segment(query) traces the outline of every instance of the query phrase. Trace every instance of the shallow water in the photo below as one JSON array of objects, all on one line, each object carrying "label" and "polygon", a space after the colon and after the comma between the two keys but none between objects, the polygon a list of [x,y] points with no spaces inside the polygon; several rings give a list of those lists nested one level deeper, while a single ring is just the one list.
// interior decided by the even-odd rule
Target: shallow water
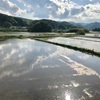
[{"label": "shallow water", "polygon": [[81,37],[72,37],[72,39],[80,39],[88,41],[99,42],[100,42],[100,38],[93,38]]},{"label": "shallow water", "polygon": [[82,39],[77,39],[73,38],[75,39],[71,38],[58,37],[56,38],[49,39],[49,41],[60,43],[70,45],[79,47],[84,48],[90,49],[96,51],[100,52],[100,42],[91,41],[87,41]]},{"label": "shallow water", "polygon": [[93,34],[86,34],[86,36],[93,36],[100,37],[100,33],[94,33],[96,34],[91,33]]},{"label": "shallow water", "polygon": [[95,100],[99,100],[100,96],[100,58],[86,54],[76,51],[65,48],[64,48],[50,44],[45,43],[32,40],[28,39],[18,40],[20,39],[11,39],[13,40],[8,40],[0,42],[0,99],[3,100]]}]

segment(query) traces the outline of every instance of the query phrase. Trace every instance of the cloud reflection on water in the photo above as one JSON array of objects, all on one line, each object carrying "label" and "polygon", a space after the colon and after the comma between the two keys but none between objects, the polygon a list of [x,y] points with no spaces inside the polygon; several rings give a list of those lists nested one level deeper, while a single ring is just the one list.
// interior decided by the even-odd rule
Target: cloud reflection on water
[{"label": "cloud reflection on water", "polygon": [[66,62],[61,60],[62,59],[59,59],[60,61],[68,65],[73,69],[78,72],[77,73],[77,74],[81,75],[85,75],[83,74],[88,75],[95,75],[99,77],[100,79],[100,76],[97,72],[92,69],[81,64],[75,61],[74,61],[68,57],[63,55],[61,56],[65,58],[66,58]]},{"label": "cloud reflection on water", "polygon": [[[1,54],[1,58],[0,60],[1,64],[0,67],[2,74],[0,74],[2,77],[12,75],[13,77],[23,75],[27,73],[28,73],[34,69],[32,68],[38,68],[38,67],[42,68],[46,68],[60,67],[60,66],[56,64],[52,65],[49,66],[47,62],[47,64],[44,63],[48,61],[48,60],[52,60],[57,58],[60,62],[64,63],[68,66],[76,71],[80,75],[86,74],[87,75],[95,75],[99,77],[100,77],[100,75],[95,71],[71,59],[70,57],[66,56],[67,55],[72,55],[75,53],[71,50],[67,49],[67,52],[66,49],[55,46],[56,47],[52,46],[50,48],[48,44],[44,44],[44,46],[40,46],[39,44],[41,44],[40,42],[36,42],[32,40],[29,39],[25,40],[20,40],[16,39],[11,41],[14,41],[12,42],[9,40],[8,40],[1,44],[2,50],[0,50],[1,51],[3,51],[3,54]],[[87,59],[89,56],[88,54],[87,56],[83,56],[86,57],[83,59]],[[64,58],[65,60],[60,59],[60,57]],[[6,71],[7,72],[3,71],[6,67]],[[79,57],[81,57],[80,55]],[[55,63],[57,63],[56,61]],[[8,43],[5,43],[6,42]],[[38,46],[37,44],[38,43]],[[8,74],[5,74],[6,73]]]},{"label": "cloud reflection on water", "polygon": [[65,94],[65,100],[71,100],[70,96],[66,91]]},{"label": "cloud reflection on water", "polygon": [[[82,60],[87,61],[87,59],[91,59],[92,58],[97,60],[98,63],[100,61],[99,58],[95,58],[89,55],[85,54],[72,50],[49,44],[36,41],[32,40],[27,40],[11,39],[13,40],[9,40],[2,42],[1,47],[2,45],[2,50],[0,50],[0,79],[2,79],[1,81],[5,84],[3,88],[5,88],[11,91],[11,90],[15,93],[19,88],[19,92],[18,94],[21,94],[20,90],[23,91],[27,91],[24,93],[27,93],[29,97],[30,95],[30,90],[32,95],[34,94],[34,89],[38,90],[37,96],[38,98],[39,93],[52,93],[53,98],[55,97],[62,99],[62,96],[64,99],[62,100],[74,100],[73,98],[79,95],[79,98],[85,98],[84,96],[75,92],[75,93],[72,91],[75,89],[83,93],[89,97],[89,94],[91,94],[90,90],[87,90],[86,87],[93,86],[92,84],[91,86],[92,81],[96,80],[99,84],[99,75],[96,71],[91,68],[90,68],[84,64],[80,63]],[[72,93],[67,90],[71,90],[73,93]],[[76,57],[79,60],[77,61],[76,62]],[[5,80],[5,77],[7,79],[9,80]],[[10,94],[10,96],[14,96],[12,95]],[[98,64],[95,65],[99,66]],[[0,85],[2,86],[1,82]],[[8,82],[6,83],[5,81],[6,81]],[[18,93],[14,94],[16,95]],[[6,45],[9,44],[11,45]],[[82,58],[83,55],[83,60]],[[90,79],[89,81],[87,80]],[[9,96],[9,91],[8,94]]]},{"label": "cloud reflection on water", "polygon": [[59,43],[64,44],[75,46],[83,48],[87,48],[92,50],[97,51],[99,52],[100,50],[100,43],[99,42],[89,41],[76,39],[74,38],[75,39],[70,38],[59,37],[50,39],[48,40],[50,41]]}]

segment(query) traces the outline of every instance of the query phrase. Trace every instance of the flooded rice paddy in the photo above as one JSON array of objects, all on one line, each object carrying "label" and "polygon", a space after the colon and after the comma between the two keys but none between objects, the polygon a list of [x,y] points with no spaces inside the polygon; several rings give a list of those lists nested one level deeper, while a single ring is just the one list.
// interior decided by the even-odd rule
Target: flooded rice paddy
[{"label": "flooded rice paddy", "polygon": [[81,37],[72,37],[72,39],[78,39],[83,40],[96,42],[100,42],[100,38],[93,38]]},{"label": "flooded rice paddy", "polygon": [[[26,39],[21,40],[19,39],[10,39],[12,40],[8,40],[0,42],[0,100],[100,100],[100,58],[95,56],[93,56],[76,51],[65,48],[58,46],[46,43],[40,42],[34,40]],[[75,41],[74,39],[73,42]]]},{"label": "flooded rice paddy", "polygon": [[[58,43],[70,45],[82,48],[84,48],[92,50],[99,52],[100,52],[100,39],[95,40],[95,38],[93,39],[94,38],[90,39],[92,38],[87,39],[89,38],[85,39],[87,38],[84,39],[82,36],[79,40],[79,37],[72,38],[58,37],[57,38],[53,38],[48,40],[54,42]],[[82,38],[82,39],[81,40],[81,38]]]},{"label": "flooded rice paddy", "polygon": [[93,35],[93,33],[91,34],[86,34],[86,36],[89,36],[100,37],[100,33],[96,32],[95,31]]}]

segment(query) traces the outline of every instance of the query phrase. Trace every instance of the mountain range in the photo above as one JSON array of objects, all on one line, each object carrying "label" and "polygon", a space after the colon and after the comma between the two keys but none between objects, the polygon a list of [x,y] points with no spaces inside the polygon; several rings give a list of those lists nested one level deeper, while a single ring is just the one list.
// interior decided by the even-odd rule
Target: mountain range
[{"label": "mountain range", "polygon": [[0,13],[0,27],[8,27],[8,28],[12,26],[17,26],[24,27],[29,25],[29,22],[31,22],[31,20],[26,20],[28,19],[21,18],[10,16],[3,14]]},{"label": "mountain range", "polygon": [[91,23],[84,26],[84,28],[92,30],[96,28],[100,28],[100,22],[93,22],[95,23]]},{"label": "mountain range", "polygon": [[92,30],[96,28],[100,28],[100,22],[88,23],[81,23],[69,22],[75,26],[80,27],[82,27],[86,29]]},{"label": "mountain range", "polygon": [[91,30],[95,28],[100,28],[100,22],[88,23],[82,23],[68,22],[63,21],[63,22],[56,21],[52,20],[45,19],[39,20],[31,20],[18,17],[9,16],[4,14],[1,14],[0,12],[0,27],[6,27],[4,28],[14,26],[27,27],[31,24],[29,23],[34,23],[34,24],[38,22],[45,22],[49,24],[52,28],[53,29],[62,30],[66,30],[67,29],[81,27]]}]

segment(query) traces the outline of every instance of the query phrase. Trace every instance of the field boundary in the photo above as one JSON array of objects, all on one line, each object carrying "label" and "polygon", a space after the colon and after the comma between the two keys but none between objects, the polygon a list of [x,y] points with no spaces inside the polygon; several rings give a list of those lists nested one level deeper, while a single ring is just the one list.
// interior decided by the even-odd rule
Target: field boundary
[{"label": "field boundary", "polygon": [[85,53],[92,55],[94,55],[100,57],[100,52],[96,52],[96,51],[84,48],[82,48],[74,46],[63,44],[49,41],[43,39],[39,39],[35,38],[34,40],[35,40],[48,43],[60,46],[64,47],[75,50]]}]

